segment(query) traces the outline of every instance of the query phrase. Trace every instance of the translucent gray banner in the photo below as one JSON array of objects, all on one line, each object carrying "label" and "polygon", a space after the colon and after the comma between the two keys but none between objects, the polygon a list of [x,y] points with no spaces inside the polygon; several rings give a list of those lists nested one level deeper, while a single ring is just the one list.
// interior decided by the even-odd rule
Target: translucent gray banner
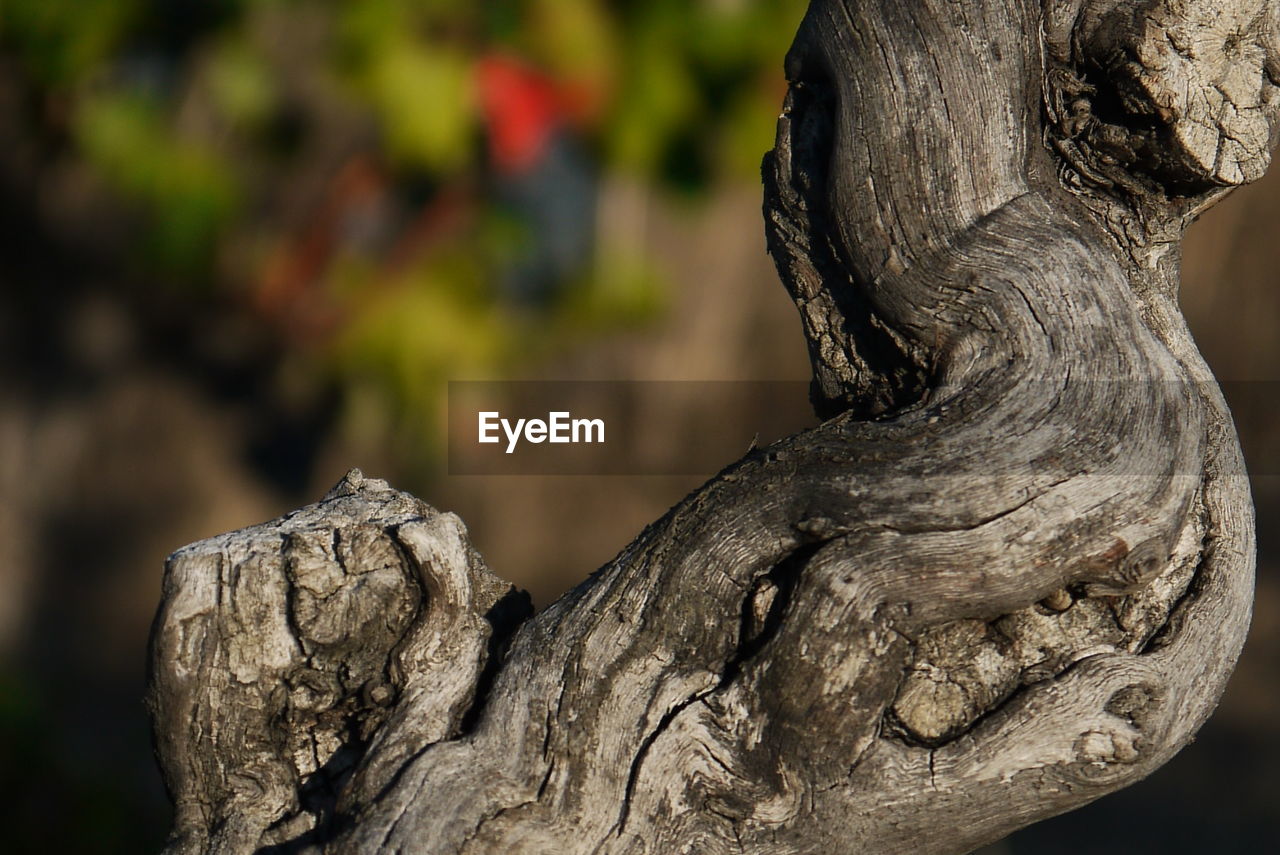
[{"label": "translucent gray banner", "polygon": [[[450,475],[710,475],[743,456],[753,444],[761,446],[817,424],[808,401],[809,383],[802,381],[455,381],[448,384],[448,470]],[[1241,433],[1252,475],[1280,475],[1280,381],[1222,383]]]}]

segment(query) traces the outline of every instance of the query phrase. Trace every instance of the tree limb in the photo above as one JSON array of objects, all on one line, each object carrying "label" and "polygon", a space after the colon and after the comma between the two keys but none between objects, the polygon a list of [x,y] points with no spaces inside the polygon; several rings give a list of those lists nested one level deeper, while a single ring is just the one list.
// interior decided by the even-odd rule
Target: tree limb
[{"label": "tree limb", "polygon": [[786,61],[790,90],[765,173],[768,246],[800,311],[814,366],[813,398],[824,424],[748,454],[673,508],[611,562],[540,615],[481,564],[458,521],[355,471],[323,501],[272,523],[186,547],[170,560],[153,638],[151,695],[159,753],[178,811],[169,852],[961,853],[1141,779],[1182,748],[1215,706],[1248,628],[1254,547],[1249,487],[1229,414],[1176,306],[1179,236],[1196,213],[1265,168],[1276,124],[1275,8],[1258,0],[1028,0],[814,1]]}]

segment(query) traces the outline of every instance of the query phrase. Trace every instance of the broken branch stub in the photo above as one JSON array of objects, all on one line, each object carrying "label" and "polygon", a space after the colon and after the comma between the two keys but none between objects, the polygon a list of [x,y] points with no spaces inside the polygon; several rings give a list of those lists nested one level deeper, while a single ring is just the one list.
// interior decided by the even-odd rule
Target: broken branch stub
[{"label": "broken branch stub", "polygon": [[790,90],[764,174],[768,246],[799,309],[814,366],[813,398],[823,425],[747,453],[649,527],[611,562],[540,615],[482,567],[457,519],[355,474],[321,503],[278,521],[189,547],[171,559],[153,641],[152,701],[160,756],[178,809],[171,852],[671,853],[961,853],[1143,778],[1185,744],[1216,704],[1249,624],[1254,542],[1248,485],[1229,412],[1176,307],[1178,240],[1192,216],[1265,167],[1276,118],[1274,5],[1256,0],[838,2],[814,0],[786,61]]},{"label": "broken branch stub", "polygon": [[166,567],[164,600],[152,633],[150,702],[163,772],[177,808],[171,852],[248,852],[287,841],[321,840],[330,835],[336,802],[361,760],[372,754],[384,765],[413,747],[409,739],[380,754],[381,737],[411,719],[414,736],[425,744],[457,736],[505,629],[530,613],[529,599],[487,571],[458,520],[353,469],[323,500],[272,522],[206,540],[174,553]]}]

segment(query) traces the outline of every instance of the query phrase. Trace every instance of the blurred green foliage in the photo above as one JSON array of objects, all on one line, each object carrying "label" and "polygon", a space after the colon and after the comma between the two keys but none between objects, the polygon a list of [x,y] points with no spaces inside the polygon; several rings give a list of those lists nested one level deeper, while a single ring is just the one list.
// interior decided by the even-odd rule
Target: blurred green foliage
[{"label": "blurred green foliage", "polygon": [[143,206],[150,215],[141,249],[144,257],[159,266],[159,272],[181,274],[210,264],[221,227],[236,214],[241,193],[240,178],[229,161],[212,145],[201,139],[182,139],[165,120],[163,104],[136,92],[113,92],[83,98],[75,114],[74,136],[82,155],[112,191]]},{"label": "blurred green foliage", "polygon": [[783,91],[782,56],[806,5],[802,0],[7,0],[0,7],[0,52],[31,94],[33,133],[89,177],[103,218],[125,217],[135,226],[124,250],[138,270],[171,293],[215,294],[240,306],[245,316],[272,328],[308,369],[342,383],[350,401],[414,438],[434,434],[445,379],[510,375],[563,342],[649,321],[663,310],[663,287],[653,265],[602,232],[593,254],[537,312],[514,304],[501,288],[503,264],[530,242],[529,223],[512,218],[493,190],[476,87],[476,63],[493,53],[517,57],[567,92],[566,124],[607,184],[620,179],[695,200],[718,181],[758,181],[759,158],[769,148]]},{"label": "blurred green foliage", "polygon": [[50,87],[74,87],[116,58],[139,19],[144,3],[139,0],[7,0],[3,6],[2,32],[5,48],[17,53],[25,69],[33,78]]}]

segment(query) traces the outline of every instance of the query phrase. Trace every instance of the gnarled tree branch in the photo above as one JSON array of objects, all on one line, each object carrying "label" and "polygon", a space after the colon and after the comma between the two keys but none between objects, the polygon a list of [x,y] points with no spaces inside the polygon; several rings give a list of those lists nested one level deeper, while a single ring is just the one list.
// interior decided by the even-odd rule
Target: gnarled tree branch
[{"label": "gnarled tree branch", "polygon": [[1248,486],[1229,414],[1176,309],[1178,239],[1189,220],[1231,187],[1262,174],[1276,125],[1274,9],[1260,0],[992,0],[897,2],[814,0],[786,63],[791,90],[765,170],[768,244],[804,321],[822,426],[748,453],[649,527],[613,561],[540,615],[481,564],[457,519],[354,472],[322,502],[273,523],[192,545],[171,558],[153,639],[151,699],[161,760],[179,812],[169,851],[180,852],[960,853],[1143,778],[1185,744],[1213,708],[1244,639],[1252,586],[1253,532]]}]

